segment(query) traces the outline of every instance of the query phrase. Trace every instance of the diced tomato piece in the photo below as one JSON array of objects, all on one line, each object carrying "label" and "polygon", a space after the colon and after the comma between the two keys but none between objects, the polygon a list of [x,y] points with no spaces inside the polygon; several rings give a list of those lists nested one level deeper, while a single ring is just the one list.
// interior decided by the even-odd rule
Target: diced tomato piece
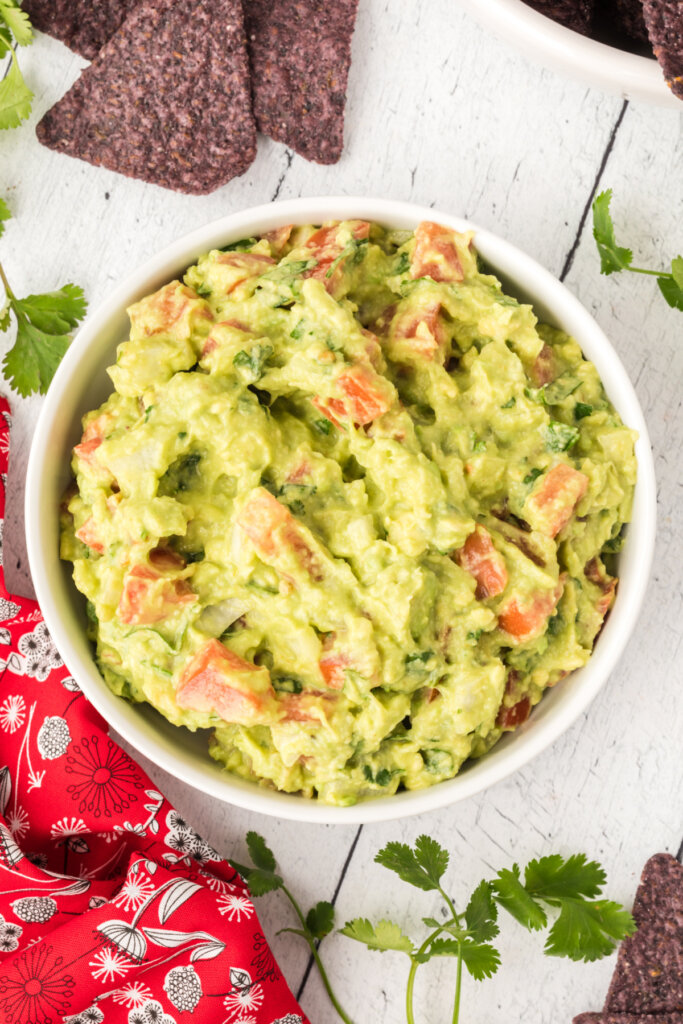
[{"label": "diced tomato piece", "polygon": [[379,336],[385,336],[388,332],[396,312],[397,305],[394,303],[385,308],[377,317],[368,323],[369,329]]},{"label": "diced tomato piece", "polygon": [[263,238],[268,241],[271,248],[271,253],[275,256],[279,256],[282,252],[290,238],[293,227],[292,223],[276,228],[264,233]]},{"label": "diced tomato piece", "polygon": [[337,383],[348,400],[346,406],[354,422],[363,425],[371,422],[388,411],[391,406],[392,402],[381,390],[381,379],[369,369],[357,364],[338,375]]},{"label": "diced tomato piece", "polygon": [[[342,251],[342,246],[338,243],[337,238],[342,222],[337,221],[323,226],[314,232],[305,243],[306,247],[313,249],[324,258],[330,255],[330,250],[336,248],[338,253]],[[366,221],[352,220],[344,223],[351,229],[353,237],[358,240],[369,238],[370,223]]]},{"label": "diced tomato piece", "polygon": [[119,619],[125,624],[148,625],[162,620],[181,606],[196,601],[196,595],[185,580],[165,578],[160,570],[150,565],[135,565],[126,576],[118,608]]},{"label": "diced tomato piece", "polygon": [[104,552],[104,546],[100,538],[99,532],[94,518],[91,516],[85,522],[75,533],[76,537],[89,547],[92,550],[100,554]]},{"label": "diced tomato piece", "polygon": [[394,328],[394,337],[408,339],[414,351],[427,358],[434,358],[438,352],[442,354],[448,339],[444,324],[440,316],[441,303],[431,299],[417,308],[412,308],[400,316]]},{"label": "diced tomato piece", "polygon": [[584,569],[585,574],[588,579],[599,587],[602,592],[596,603],[596,609],[603,619],[613,603],[616,591],[618,581],[616,577],[609,576],[600,562],[597,558],[593,558],[586,565]]},{"label": "diced tomato piece", "polygon": [[331,653],[322,657],[319,663],[321,672],[325,681],[329,687],[339,690],[343,689],[346,678],[345,670],[349,665],[349,660],[347,656],[343,654],[335,654]]},{"label": "diced tomato piece", "polygon": [[323,642],[323,653],[319,665],[323,678],[329,687],[339,690],[343,689],[346,679],[345,671],[351,664],[350,658],[346,652],[335,649],[336,634],[332,633],[326,636]]},{"label": "diced tomato piece", "polygon": [[315,397],[312,402],[316,409],[335,426],[341,430],[342,420],[346,419],[346,408],[344,402],[338,399],[330,398],[325,400]]},{"label": "diced tomato piece", "polygon": [[82,461],[89,465],[93,465],[93,454],[102,443],[103,438],[93,438],[87,441],[83,441],[74,447],[73,451]]},{"label": "diced tomato piece", "polygon": [[464,545],[456,554],[457,563],[475,578],[477,585],[475,595],[478,601],[501,594],[508,583],[508,575],[504,558],[494,546],[489,532],[482,525],[477,525],[473,533],[469,535]]},{"label": "diced tomato piece", "polygon": [[201,319],[212,320],[212,315],[209,307],[194,290],[176,281],[172,281],[156,292],[132,306],[129,311],[132,326],[141,325],[145,336],[151,336],[162,333],[171,333],[181,320],[186,320],[194,314]]},{"label": "diced tomato piece", "polygon": [[[343,268],[340,263],[331,274],[330,270],[334,262],[343,252],[344,246],[337,241],[341,222],[336,222],[332,224],[323,226],[311,235],[304,245],[310,249],[317,260],[317,264],[304,273],[304,276],[320,280],[325,286],[328,292],[334,291],[335,285],[343,273]],[[350,227],[354,238],[358,240],[369,238],[369,222],[361,221],[348,221],[345,226]]]},{"label": "diced tomato piece", "polygon": [[295,560],[312,580],[319,582],[325,577],[317,555],[310,546],[301,526],[286,507],[275,498],[264,488],[257,488],[250,496],[236,520],[237,523],[253,543],[260,557],[277,568],[287,554],[293,555]]},{"label": "diced tomato piece", "polygon": [[216,261],[222,268],[221,283],[224,295],[228,295],[247,281],[261,276],[277,262],[271,257],[261,253],[239,252],[229,251],[218,256]]},{"label": "diced tomato piece", "polygon": [[557,369],[555,355],[553,349],[545,343],[533,364],[530,375],[536,387],[541,387],[553,381],[557,375]]},{"label": "diced tomato piece", "polygon": [[261,556],[272,557],[276,552],[277,546],[273,534],[276,529],[292,518],[288,509],[274,498],[265,488],[257,488],[250,496],[242,511],[238,516],[236,521],[252,542]]},{"label": "diced tomato piece", "polygon": [[455,232],[436,223],[426,221],[419,224],[415,233],[415,243],[411,261],[410,272],[412,278],[430,277],[437,282],[459,282],[465,279],[455,240]]},{"label": "diced tomato piece", "polygon": [[531,704],[527,696],[511,707],[501,706],[496,721],[496,725],[504,731],[512,731],[528,719],[531,709]]},{"label": "diced tomato piece", "polygon": [[374,645],[369,644],[359,647],[349,636],[345,629],[325,635],[323,649],[319,662],[321,673],[327,685],[334,690],[342,690],[346,681],[346,670],[351,669],[368,680],[371,686],[379,685],[380,681],[378,654]]},{"label": "diced tomato piece", "polygon": [[338,699],[337,694],[332,694],[321,691],[309,691],[299,694],[280,694],[279,702],[284,714],[284,721],[311,722],[317,722],[326,717]]},{"label": "diced tomato piece", "polygon": [[264,717],[264,712],[274,711],[274,694],[267,669],[245,660],[213,638],[204,644],[184,668],[176,693],[176,700],[181,707],[202,712],[215,711],[224,721],[248,725]]},{"label": "diced tomato piece", "polygon": [[532,527],[551,537],[555,537],[567,524],[571,518],[577,504],[586,493],[589,485],[589,478],[583,473],[564,463],[559,463],[541,477],[536,487],[527,499],[525,505],[528,512],[528,520]]},{"label": "diced tomato piece", "polygon": [[367,425],[388,411],[393,403],[381,379],[371,367],[358,363],[343,371],[336,379],[336,384],[344,397],[322,399],[317,396],[311,400],[315,407],[338,428],[343,421],[351,421],[358,425]]},{"label": "diced tomato piece", "polygon": [[535,638],[542,634],[549,618],[553,612],[564,590],[564,579],[562,576],[554,590],[540,593],[533,596],[526,602],[521,602],[514,596],[500,613],[498,621],[499,627],[519,642],[524,642]]}]

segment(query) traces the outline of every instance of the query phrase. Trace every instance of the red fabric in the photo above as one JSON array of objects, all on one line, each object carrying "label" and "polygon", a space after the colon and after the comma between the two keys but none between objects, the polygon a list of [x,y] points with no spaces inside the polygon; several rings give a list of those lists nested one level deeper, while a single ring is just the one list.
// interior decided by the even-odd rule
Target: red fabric
[{"label": "red fabric", "polygon": [[[106,723],[85,699],[54,646],[36,602],[7,594],[0,568],[0,980],[0,1021],[6,1024],[166,1024],[304,1024],[306,1020],[280,972],[263,935],[247,887],[231,867],[183,820],[135,762],[107,734]],[[0,397],[0,529],[4,515],[10,415],[8,403]]]}]

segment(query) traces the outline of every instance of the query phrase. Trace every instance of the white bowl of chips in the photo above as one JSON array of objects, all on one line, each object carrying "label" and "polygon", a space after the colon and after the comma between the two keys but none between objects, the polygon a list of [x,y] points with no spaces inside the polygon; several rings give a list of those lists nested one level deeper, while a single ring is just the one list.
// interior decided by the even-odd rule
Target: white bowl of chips
[{"label": "white bowl of chips", "polygon": [[[561,735],[587,707],[614,669],[636,623],[649,576],[655,529],[655,479],[646,426],[633,388],[614,350],[591,316],[558,280],[511,244],[452,215],[398,201],[345,197],[277,202],[227,216],[181,238],[135,271],[83,325],[58,371],[44,403],[31,450],[26,491],[26,523],[29,559],[37,596],[49,628],[70,671],[99,712],[129,744],[169,773],[203,792],[238,806],[283,818],[320,823],[351,823],[381,821],[433,810],[470,797],[522,767]],[[541,317],[576,337],[586,357],[594,363],[612,402],[626,424],[637,431],[638,478],[627,542],[619,557],[619,593],[589,662],[545,695],[525,725],[504,737],[486,756],[467,764],[458,776],[425,789],[407,791],[338,808],[259,786],[228,774],[208,756],[206,736],[172,726],[148,705],[131,705],[113,694],[100,676],[86,631],[85,601],[72,584],[69,566],[59,559],[59,507],[70,478],[71,450],[82,434],[81,416],[107,397],[112,387],[104,369],[114,361],[116,345],[128,334],[127,307],[180,274],[201,254],[247,236],[259,235],[285,224],[312,224],[358,217],[398,229],[414,229],[421,220],[435,220],[457,231],[473,231],[477,251],[502,279],[507,291],[532,304]]]},{"label": "white bowl of chips", "polygon": [[461,4],[481,23],[503,39],[510,42],[522,52],[553,70],[559,70],[567,75],[608,92],[614,93],[627,99],[682,110],[681,101],[668,89],[661,67],[655,58],[628,51],[585,36],[556,22],[527,5],[523,0],[460,0]]}]

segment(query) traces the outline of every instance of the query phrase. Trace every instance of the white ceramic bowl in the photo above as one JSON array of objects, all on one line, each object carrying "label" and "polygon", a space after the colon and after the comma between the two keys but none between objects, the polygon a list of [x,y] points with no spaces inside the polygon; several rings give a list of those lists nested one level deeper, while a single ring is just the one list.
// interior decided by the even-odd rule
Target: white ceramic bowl
[{"label": "white ceramic bowl", "polygon": [[615,93],[631,100],[683,109],[683,102],[673,94],[666,84],[661,67],[655,58],[638,55],[586,37],[557,23],[530,7],[521,0],[460,0],[461,4],[481,23],[526,54],[553,70],[560,70],[568,75],[609,92]]},{"label": "white ceramic bowl", "polygon": [[386,820],[441,807],[475,794],[521,767],[558,737],[590,703],[615,666],[635,624],[648,579],[655,532],[655,481],[647,431],[637,398],[620,361],[597,324],[566,288],[538,264],[508,243],[484,231],[476,230],[475,244],[486,261],[494,267],[510,292],[532,302],[540,315],[573,335],[597,368],[612,401],[625,422],[640,433],[636,448],[639,465],[633,519],[619,566],[620,582],[617,600],[589,663],[548,693],[523,727],[502,739],[492,751],[451,780],[426,789],[337,808],[259,787],[224,772],[206,753],[206,737],[173,726],[147,705],[131,705],[112,694],[99,675],[85,631],[85,602],[72,583],[69,565],[58,558],[58,505],[70,477],[70,450],[81,436],[81,415],[100,404],[112,389],[104,368],[114,362],[116,345],[128,335],[126,307],[179,274],[203,252],[246,236],[256,235],[284,223],[315,223],[334,218],[363,218],[399,228],[412,228],[422,219],[435,219],[460,231],[473,227],[460,219],[431,209],[394,201],[345,197],[295,200],[266,205],[228,216],[179,239],[129,277],[83,325],[57,372],[42,409],[30,454],[26,495],[26,527],[31,572],[45,620],[68,667],[92,703],[117,732],[159,766],[198,789],[230,803],[283,818],[322,823],[353,823]]}]

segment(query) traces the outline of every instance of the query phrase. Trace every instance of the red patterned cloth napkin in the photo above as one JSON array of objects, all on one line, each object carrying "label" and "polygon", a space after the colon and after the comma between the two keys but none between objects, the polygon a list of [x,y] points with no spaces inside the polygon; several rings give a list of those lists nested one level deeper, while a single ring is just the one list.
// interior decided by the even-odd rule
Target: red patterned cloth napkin
[{"label": "red patterned cloth napkin", "polygon": [[[185,1024],[308,1024],[282,976],[263,935],[246,885],[231,867],[184,821],[135,762],[108,736],[106,723],[82,695],[51,639],[36,602],[7,594],[0,568],[0,966],[0,1023],[14,1024]],[[10,418],[7,400],[0,398],[0,538],[4,513]]]}]

